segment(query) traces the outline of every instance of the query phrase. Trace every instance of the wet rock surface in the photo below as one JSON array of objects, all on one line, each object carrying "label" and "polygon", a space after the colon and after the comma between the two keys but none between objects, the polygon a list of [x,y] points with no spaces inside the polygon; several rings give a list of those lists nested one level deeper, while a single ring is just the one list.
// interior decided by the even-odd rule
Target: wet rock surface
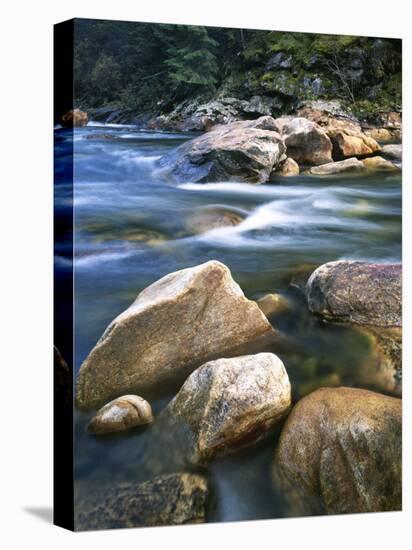
[{"label": "wet rock surface", "polygon": [[401,465],[402,451],[402,411],[401,400],[365,390],[341,387],[336,389],[322,388],[310,394],[298,402],[285,423],[276,452],[273,468],[273,479],[276,487],[282,491],[293,515],[333,514],[400,510],[402,503]]},{"label": "wet rock surface", "polygon": [[185,473],[178,473],[156,477],[143,483],[120,483],[111,485],[107,487],[97,487],[93,490],[86,486],[78,491],[75,506],[75,530],[79,531],[84,530],[109,529],[148,526],[177,525],[196,523],[202,523],[206,521],[207,504],[209,492],[206,479],[200,475]]}]

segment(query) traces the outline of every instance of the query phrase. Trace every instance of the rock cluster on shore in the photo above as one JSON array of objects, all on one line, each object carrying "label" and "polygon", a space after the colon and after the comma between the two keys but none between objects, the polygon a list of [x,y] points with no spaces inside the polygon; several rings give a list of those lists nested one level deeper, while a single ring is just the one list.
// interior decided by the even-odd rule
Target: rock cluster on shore
[{"label": "rock cluster on shore", "polygon": [[[205,182],[233,181],[259,184],[274,181],[279,177],[297,175],[303,170],[308,169],[309,173],[316,176],[328,175],[345,172],[398,171],[399,167],[390,160],[395,158],[399,162],[401,154],[399,150],[387,146],[383,150],[374,138],[365,134],[360,125],[353,121],[340,119],[328,116],[324,119],[315,115],[308,109],[304,112],[308,118],[303,117],[285,116],[275,119],[270,116],[264,116],[252,121],[237,121],[215,126],[203,135],[190,140],[160,159],[160,166],[177,181]],[[377,156],[382,152],[387,158]]]}]

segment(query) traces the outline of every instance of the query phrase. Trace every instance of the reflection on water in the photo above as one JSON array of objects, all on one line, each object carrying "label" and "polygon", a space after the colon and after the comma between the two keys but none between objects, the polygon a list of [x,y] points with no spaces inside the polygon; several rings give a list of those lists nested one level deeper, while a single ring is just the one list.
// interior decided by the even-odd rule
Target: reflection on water
[{"label": "reflection on water", "polygon": [[[355,374],[370,351],[365,338],[349,327],[326,324],[309,314],[299,291],[289,286],[292,275],[304,265],[315,265],[342,258],[398,262],[401,255],[401,188],[399,175],[343,175],[320,179],[303,175],[268,185],[254,185],[230,183],[173,185],[157,167],[157,160],[171,148],[179,145],[191,135],[143,131],[127,126],[92,123],[86,128],[75,130],[74,141],[75,211],[76,371],[109,322],[132,302],[140,290],[167,273],[215,258],[226,264],[248,297],[255,299],[269,292],[282,292],[295,304],[291,311],[270,320],[294,340],[297,349],[275,350],[284,361],[290,376],[295,399],[320,385],[360,385]],[[281,498],[270,487],[270,462],[276,437],[270,440],[251,451],[216,462],[208,473],[219,499],[214,519],[227,520],[282,516]],[[85,435],[84,427],[91,415],[76,412],[76,478],[81,479],[137,479],[143,475],[142,455],[151,429],[100,439]],[[56,133],[56,150],[59,156],[56,177],[58,205],[62,214],[70,208],[70,181],[65,180],[65,169],[70,161],[67,145],[68,131],[59,129]],[[206,208],[236,212],[240,217],[240,224],[194,232],[192,219]],[[58,250],[58,264],[63,271],[69,262],[63,243]],[[165,405],[163,401],[153,403],[156,412]]]}]

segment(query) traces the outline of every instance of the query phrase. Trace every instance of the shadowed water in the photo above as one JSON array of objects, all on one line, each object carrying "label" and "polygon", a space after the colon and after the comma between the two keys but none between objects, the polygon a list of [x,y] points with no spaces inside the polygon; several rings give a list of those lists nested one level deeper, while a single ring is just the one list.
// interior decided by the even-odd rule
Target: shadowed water
[{"label": "shadowed water", "polygon": [[[232,183],[198,184],[172,182],[157,167],[157,159],[192,135],[139,131],[133,127],[92,124],[74,132],[75,280],[76,301],[75,310],[76,372],[110,321],[130,304],[141,290],[167,273],[215,259],[227,265],[247,296],[254,300],[269,292],[281,292],[294,304],[292,311],[271,320],[275,327],[285,332],[296,344],[296,349],[273,349],[284,361],[290,377],[295,399],[322,385],[336,384],[372,386],[359,381],[357,373],[369,354],[367,341],[352,328],[324,323],[309,314],[302,294],[288,283],[296,271],[312,269],[323,262],[345,258],[385,262],[399,261],[401,254],[401,183],[399,175],[343,175],[321,178],[305,176],[286,178],[267,186]],[[277,436],[273,436],[256,448],[215,462],[208,472],[218,502],[210,519],[232,520],[282,516],[281,495],[276,495],[270,484],[270,467]],[[143,452],[151,433],[150,429],[99,439],[86,434],[84,429],[91,413],[76,413],[76,479],[107,482],[113,479],[145,479]],[[70,132],[56,129],[56,149],[59,159],[56,177],[57,204],[63,214],[71,209],[70,185],[65,170],[70,159],[68,145]],[[198,232],[193,221],[206,208],[230,211],[241,217],[241,224]],[[58,266],[63,272],[70,262],[63,242],[58,250]],[[152,404],[157,414],[167,402],[166,398]]]}]

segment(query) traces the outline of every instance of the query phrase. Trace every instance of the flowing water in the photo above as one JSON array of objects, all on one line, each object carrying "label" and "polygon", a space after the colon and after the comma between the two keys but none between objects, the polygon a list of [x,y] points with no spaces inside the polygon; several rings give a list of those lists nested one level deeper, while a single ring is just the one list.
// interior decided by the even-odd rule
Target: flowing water
[{"label": "flowing water", "polygon": [[[157,167],[157,159],[193,135],[141,131],[131,126],[92,124],[74,131],[75,311],[75,364],[76,372],[110,321],[130,304],[141,290],[167,273],[215,259],[227,265],[248,298],[256,299],[269,292],[282,293],[294,304],[290,311],[271,319],[274,326],[284,332],[294,344],[284,349],[273,349],[283,359],[289,374],[295,399],[322,385],[350,385],[376,388],[358,375],[370,352],[366,339],[349,327],[324,323],[308,313],[301,292],[290,284],[292,277],[325,262],[345,258],[384,262],[399,261],[401,254],[401,179],[399,175],[351,175],[316,178],[303,175],[284,179],[269,185],[231,183],[197,184],[172,182]],[[214,463],[208,472],[216,497],[216,504],[209,519],[221,521],[278,517],[284,514],[280,497],[270,485],[270,464],[277,438],[276,434],[258,446]],[[103,438],[92,437],[84,431],[91,414],[76,412],[76,480],[106,483],[113,479],[132,480],[144,478],[143,451],[151,434],[149,429]],[[56,183],[57,205],[62,213],[70,209],[70,182],[64,178],[65,163],[71,162],[68,149],[71,132],[56,128],[56,152],[58,160]],[[242,220],[238,225],[209,229],[197,221],[210,211],[225,212]],[[62,243],[58,248],[57,266],[63,273],[70,260]],[[168,397],[153,403],[155,414],[167,404]]]}]

